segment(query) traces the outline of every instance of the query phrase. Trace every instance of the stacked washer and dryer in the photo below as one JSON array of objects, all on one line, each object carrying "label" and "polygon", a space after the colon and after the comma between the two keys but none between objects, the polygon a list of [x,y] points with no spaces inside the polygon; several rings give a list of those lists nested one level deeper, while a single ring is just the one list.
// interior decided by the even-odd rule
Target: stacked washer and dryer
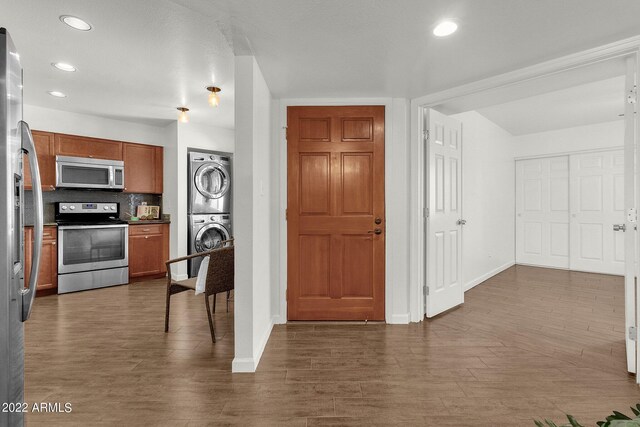
[{"label": "stacked washer and dryer", "polygon": [[[211,250],[220,246],[220,242],[232,238],[232,219],[231,215],[232,199],[232,155],[228,153],[197,151],[189,151],[188,155],[189,167],[189,204],[188,208],[189,220],[189,254]],[[196,277],[202,259],[198,258],[189,261],[189,277]]]}]

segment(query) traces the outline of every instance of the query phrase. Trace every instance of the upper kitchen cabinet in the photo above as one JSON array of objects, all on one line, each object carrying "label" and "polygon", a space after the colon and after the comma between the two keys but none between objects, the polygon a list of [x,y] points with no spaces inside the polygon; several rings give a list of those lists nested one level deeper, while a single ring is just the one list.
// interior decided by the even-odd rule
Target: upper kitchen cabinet
[{"label": "upper kitchen cabinet", "polygon": [[124,191],[130,193],[146,193],[161,194],[163,191],[163,147],[127,143],[123,143],[123,153],[125,168],[125,186]]},{"label": "upper kitchen cabinet", "polygon": [[[54,134],[49,132],[36,131],[32,131],[40,173],[41,186],[43,191],[51,191],[55,190],[55,141]],[[24,189],[32,190],[32,182],[30,168],[26,154],[23,161],[24,165]]]},{"label": "upper kitchen cabinet", "polygon": [[57,155],[64,156],[71,156],[113,160],[123,160],[123,145],[121,142],[88,137],[60,134],[55,134],[55,150]]}]

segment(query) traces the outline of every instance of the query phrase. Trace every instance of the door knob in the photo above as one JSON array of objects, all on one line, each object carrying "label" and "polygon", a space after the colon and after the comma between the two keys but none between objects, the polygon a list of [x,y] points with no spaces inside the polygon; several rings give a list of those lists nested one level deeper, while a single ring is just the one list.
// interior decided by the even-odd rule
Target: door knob
[{"label": "door knob", "polygon": [[621,231],[625,232],[626,230],[626,224],[614,224],[613,226],[613,230],[616,231]]},{"label": "door knob", "polygon": [[371,230],[367,232],[370,234],[376,234],[378,235],[382,233],[382,230],[379,228],[374,229],[376,230]]},{"label": "door knob", "polygon": [[457,225],[464,225],[466,224],[466,220],[462,219],[460,219],[457,221]]},{"label": "door knob", "polygon": [[374,221],[376,225],[377,224],[381,224],[382,220],[380,217],[376,217]]}]

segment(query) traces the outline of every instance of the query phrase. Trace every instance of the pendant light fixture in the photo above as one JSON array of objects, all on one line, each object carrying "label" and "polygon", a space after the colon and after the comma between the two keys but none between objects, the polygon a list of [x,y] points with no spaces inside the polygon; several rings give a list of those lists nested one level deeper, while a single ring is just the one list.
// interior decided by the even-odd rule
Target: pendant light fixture
[{"label": "pendant light fixture", "polygon": [[218,94],[218,92],[222,92],[220,88],[215,86],[208,86],[207,85],[206,90],[210,92],[209,94],[208,101],[209,105],[215,107],[219,106],[220,102],[220,98]]},{"label": "pendant light fixture", "polygon": [[177,107],[177,111],[178,109],[180,112],[178,117],[178,121],[181,123],[187,123],[189,122],[189,118],[187,114],[187,113],[189,110],[189,108],[183,107]]}]

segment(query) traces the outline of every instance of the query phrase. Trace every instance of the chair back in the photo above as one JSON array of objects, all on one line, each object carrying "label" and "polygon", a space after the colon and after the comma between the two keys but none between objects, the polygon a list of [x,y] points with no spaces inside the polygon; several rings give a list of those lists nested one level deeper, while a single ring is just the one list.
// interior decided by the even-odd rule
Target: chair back
[{"label": "chair back", "polygon": [[206,282],[205,294],[210,295],[235,289],[234,288],[234,273],[235,269],[234,262],[234,245],[213,250],[209,254],[209,263]]}]

